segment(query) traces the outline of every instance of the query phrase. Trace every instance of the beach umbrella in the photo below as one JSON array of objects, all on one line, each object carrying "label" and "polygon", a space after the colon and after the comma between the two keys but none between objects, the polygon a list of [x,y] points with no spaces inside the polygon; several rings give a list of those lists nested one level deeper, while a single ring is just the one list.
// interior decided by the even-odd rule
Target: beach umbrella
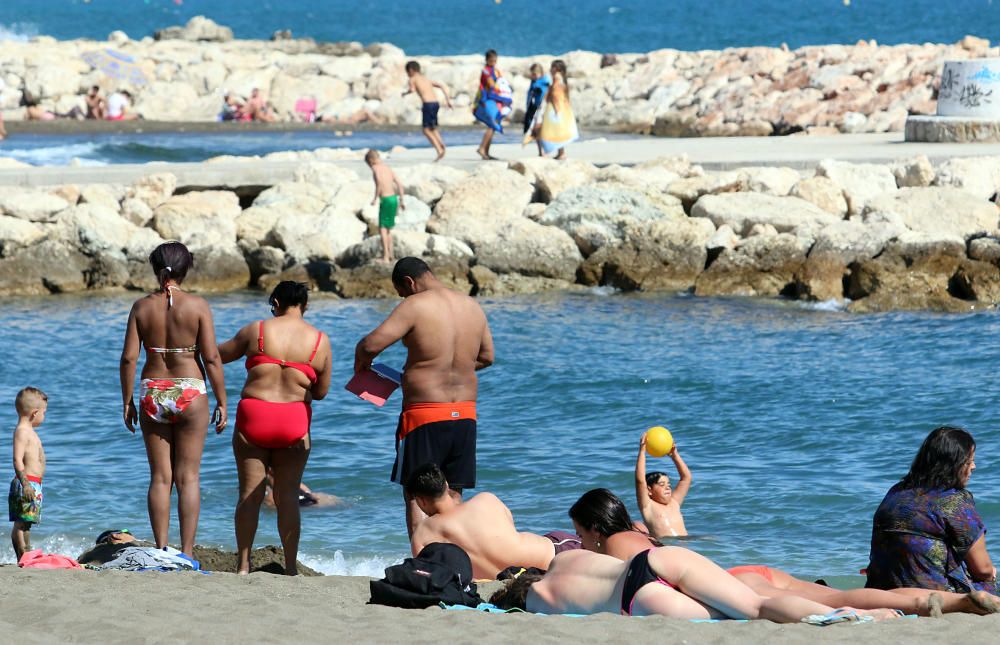
[{"label": "beach umbrella", "polygon": [[134,85],[144,85],[148,83],[148,79],[144,71],[133,57],[109,48],[84,53],[81,57],[84,61],[113,79],[125,81]]}]

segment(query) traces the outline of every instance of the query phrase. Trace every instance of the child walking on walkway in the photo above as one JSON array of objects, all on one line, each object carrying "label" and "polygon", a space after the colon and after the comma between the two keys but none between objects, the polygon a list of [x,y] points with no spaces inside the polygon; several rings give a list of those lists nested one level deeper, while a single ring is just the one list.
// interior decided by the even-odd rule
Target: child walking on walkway
[{"label": "child walking on walkway", "polygon": [[437,153],[436,162],[444,157],[446,148],[441,137],[438,126],[438,114],[440,107],[434,88],[440,89],[443,94],[448,108],[451,109],[452,105],[447,86],[442,83],[430,80],[421,73],[421,67],[417,61],[409,61],[406,65],[405,69],[409,79],[409,86],[404,96],[412,92],[416,92],[422,101],[422,131]]}]

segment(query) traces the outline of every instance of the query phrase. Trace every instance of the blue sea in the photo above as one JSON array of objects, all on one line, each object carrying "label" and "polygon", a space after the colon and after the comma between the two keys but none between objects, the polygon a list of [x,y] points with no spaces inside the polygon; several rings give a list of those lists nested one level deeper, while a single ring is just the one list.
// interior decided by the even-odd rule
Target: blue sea
[{"label": "blue sea", "polygon": [[[496,365],[481,373],[478,490],[491,490],[508,504],[521,530],[572,529],[566,510],[587,489],[606,486],[619,494],[636,515],[632,476],[640,433],[652,424],[669,426],[695,480],[683,510],[692,537],[684,543],[725,565],[767,563],[807,576],[856,574],[867,562],[871,516],[886,490],[905,473],[923,437],[938,424],[960,424],[978,438],[977,466],[970,485],[989,527],[1000,526],[1000,413],[995,404],[997,385],[995,339],[1000,332],[1000,317],[993,313],[958,315],[907,313],[864,316],[777,300],[709,299],[663,295],[626,295],[597,290],[578,294],[555,294],[482,300],[496,340]],[[1,455],[9,455],[15,391],[29,383],[50,393],[49,415],[40,430],[49,458],[43,523],[32,533],[44,549],[76,555],[103,529],[127,527],[140,536],[150,535],[144,500],[148,476],[141,438],[127,433],[119,418],[118,357],[132,295],[5,299],[0,314],[5,351],[0,374]],[[398,398],[380,410],[339,389],[351,374],[354,343],[389,314],[394,301],[346,301],[317,298],[307,316],[330,335],[336,360],[330,397],[315,404],[314,446],[304,480],[314,489],[345,497],[348,507],[303,511],[302,560],[325,573],[378,575],[384,567],[408,554],[400,489],[389,481]],[[208,437],[202,468],[203,505],[198,542],[234,549],[232,515],[237,491],[229,428],[225,435]],[[264,296],[256,292],[211,297],[219,338],[227,338],[243,324],[269,314]],[[231,420],[245,373],[240,363],[226,369]],[[257,544],[278,543],[273,512],[263,512]],[[403,349],[394,346],[386,355],[388,364],[403,364]],[[0,545],[0,562],[13,560],[9,544]],[[650,460],[649,467],[671,470],[669,460]]]},{"label": "blue sea", "polygon": [[502,56],[565,52],[580,49],[602,52],[630,52],[669,48],[691,50],[786,43],[790,46],[853,42],[863,38],[889,44],[917,42],[953,42],[970,33],[996,41],[1000,36],[1000,0],[712,0],[447,0],[328,0],[254,1],[251,5],[207,0],[5,0],[0,7],[0,24],[9,35],[26,36],[44,34],[61,39],[82,38],[104,39],[112,30],[121,29],[135,39],[152,34],[157,28],[184,23],[195,15],[204,15],[232,28],[237,38],[269,38],[275,30],[290,29],[295,36],[330,41],[392,42],[410,54],[433,55],[478,53],[494,47]]}]

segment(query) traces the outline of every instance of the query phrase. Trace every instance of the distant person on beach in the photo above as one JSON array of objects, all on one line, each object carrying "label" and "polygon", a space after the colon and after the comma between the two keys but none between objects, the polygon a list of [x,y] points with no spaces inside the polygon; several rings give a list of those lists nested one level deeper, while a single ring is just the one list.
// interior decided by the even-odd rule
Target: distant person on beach
[{"label": "distant person on beach", "polygon": [[219,120],[224,121],[228,121],[249,120],[249,116],[243,119],[244,111],[244,106],[233,93],[227,91],[224,94],[222,108],[219,115]]},{"label": "distant person on beach", "polygon": [[75,106],[70,112],[63,114],[58,114],[45,109],[39,104],[38,100],[26,92],[22,94],[21,106],[25,108],[25,119],[29,121],[50,121],[58,119],[84,119],[84,113],[79,107]]},{"label": "distant person on beach", "polygon": [[105,98],[100,95],[100,87],[94,84],[89,90],[85,98],[86,108],[86,119],[92,119],[101,120],[105,118],[106,108]]},{"label": "distant person on beach", "polygon": [[[461,490],[476,487],[476,405],[478,386],[476,372],[491,365],[494,359],[493,341],[485,314],[475,299],[447,288],[437,279],[423,260],[412,256],[397,261],[392,274],[392,282],[398,294],[404,299],[380,326],[360,340],[356,347],[354,370],[356,374],[369,369],[374,358],[401,339],[408,351],[402,382],[403,407],[396,430],[396,458],[390,479],[403,486],[416,468],[426,463],[438,463],[447,478],[450,496],[461,500]],[[412,536],[414,528],[425,516],[403,487],[408,536]]]},{"label": "distant person on beach", "polygon": [[867,587],[879,589],[914,587],[962,592],[985,590],[992,594],[998,594],[997,572],[986,547],[986,526],[977,508],[972,494],[966,487],[975,468],[976,443],[971,434],[961,428],[944,426],[934,430],[925,438],[905,477],[888,491],[874,515],[869,564],[867,568]]},{"label": "distant person on beach", "polygon": [[545,74],[542,66],[536,62],[530,66],[529,73],[531,81],[528,92],[524,121],[524,134],[529,135],[536,140],[539,156],[545,156],[538,135],[540,128],[548,91],[552,83],[551,77]]},{"label": "distant person on beach", "polygon": [[581,549],[557,554],[545,575],[526,572],[510,581],[489,600],[502,609],[518,609],[549,614],[591,614],[605,612],[630,616],[660,615],[679,619],[764,619],[780,623],[798,623],[804,619],[817,620],[840,617],[846,619],[867,616],[877,619],[895,619],[896,613],[887,609],[859,610],[848,607],[839,609],[790,594],[771,598],[758,594],[710,560],[693,551],[678,546],[666,546],[644,550],[627,561]]},{"label": "distant person on beach", "polygon": [[[181,285],[193,266],[193,256],[181,242],[165,242],[151,251],[149,261],[159,284],[158,290],[136,301],[130,311],[121,358],[120,375],[124,424],[134,434],[136,421],[140,425],[150,467],[148,508],[152,530],[158,549],[167,546],[169,531],[171,492],[176,485],[182,553],[192,556],[200,510],[200,465],[210,417],[205,379],[209,381],[216,399],[216,406],[211,416],[217,433],[221,433],[227,424],[226,395],[222,363],[217,347],[211,310],[206,300],[181,290]],[[133,398],[136,367],[141,347],[145,347],[146,357],[141,376],[138,408]]]},{"label": "distant person on beach", "polygon": [[[564,541],[565,534],[550,534],[546,536],[517,531],[511,512],[505,504],[491,493],[483,492],[464,502],[449,494],[448,480],[437,464],[427,463],[412,472],[406,484],[407,492],[427,517],[415,526],[411,540],[412,551],[415,556],[427,545],[434,542],[445,542],[458,545],[471,557],[475,578],[494,579],[500,571],[512,566],[546,569],[558,551],[582,547],[578,540]],[[556,541],[561,543],[559,550],[555,545]]]},{"label": "distant person on beach", "polygon": [[277,118],[270,106],[258,88],[253,88],[250,99],[243,106],[242,114],[254,121],[265,122],[275,122]]},{"label": "distant person on beach", "polygon": [[479,89],[473,104],[473,115],[487,127],[477,152],[485,160],[495,159],[490,154],[490,148],[495,131],[503,133],[502,120],[511,113],[512,97],[511,86],[497,67],[498,54],[495,50],[489,49],[485,55],[485,65],[480,76]]},{"label": "distant person on beach", "polygon": [[657,471],[646,473],[646,446],[647,436],[644,432],[640,439],[639,449],[635,467],[635,491],[638,507],[643,519],[651,534],[656,537],[670,537],[687,536],[687,532],[681,511],[681,507],[690,489],[692,481],[691,472],[681,457],[676,443],[668,454],[673,461],[679,475],[676,488],[671,489],[669,476],[665,472]]},{"label": "distant person on beach", "polygon": [[120,90],[109,95],[106,102],[106,106],[105,119],[113,121],[134,120],[138,119],[139,115],[130,111],[131,107],[132,97],[131,93],[127,90]]},{"label": "distant person on beach", "polygon": [[547,156],[556,153],[555,158],[561,160],[566,158],[566,146],[577,139],[579,135],[576,121],[569,98],[570,93],[567,78],[567,70],[564,60],[554,60],[550,69],[552,81],[551,87],[546,97],[546,104],[538,136],[541,144],[542,150]]},{"label": "distant person on beach", "polygon": [[448,109],[452,107],[449,91],[446,85],[429,79],[421,73],[421,67],[417,61],[408,61],[405,68],[409,81],[408,89],[403,93],[404,96],[415,91],[422,101],[422,128],[425,136],[437,152],[436,162],[445,156],[446,147],[441,137],[438,125],[438,114],[440,107],[435,91],[435,87],[443,93]]},{"label": "distant person on beach", "polygon": [[237,409],[233,446],[239,481],[239,499],[234,513],[238,555],[237,573],[248,574],[251,568],[250,557],[267,486],[267,470],[272,470],[278,529],[285,557],[285,574],[297,575],[297,554],[301,529],[300,506],[301,479],[311,450],[312,401],[326,398],[329,388],[332,362],[329,337],[303,319],[308,307],[308,284],[284,280],[276,286],[268,299],[273,319],[251,322],[218,348],[225,363],[246,357],[247,377]]},{"label": "distant person on beach", "polygon": [[395,226],[395,220],[398,210],[405,210],[403,186],[394,172],[382,159],[377,150],[369,149],[365,156],[365,160],[372,172],[375,193],[371,205],[379,204],[378,226],[382,245],[382,262],[388,264],[394,260],[392,230]]},{"label": "distant person on beach", "polygon": [[[916,589],[896,589],[889,591],[869,589],[856,589],[844,591],[794,577],[782,570],[764,565],[740,565],[726,570],[732,575],[762,596],[772,597],[784,595],[793,595],[832,606],[846,605],[866,609],[888,608],[926,616],[940,613],[961,612],[983,614],[1000,612],[1000,599],[983,592],[965,595]],[[626,561],[645,551],[663,545],[637,529],[622,501],[607,489],[594,489],[584,494],[571,508],[569,513],[585,549]]]},{"label": "distant person on beach", "polygon": [[15,403],[18,419],[13,435],[13,464],[15,473],[10,485],[8,499],[9,521],[13,522],[11,540],[15,554],[15,559],[19,561],[24,553],[31,550],[30,533],[33,525],[40,523],[43,500],[42,480],[46,463],[45,453],[36,429],[44,422],[49,397],[45,393],[35,387],[25,387],[16,394]]}]

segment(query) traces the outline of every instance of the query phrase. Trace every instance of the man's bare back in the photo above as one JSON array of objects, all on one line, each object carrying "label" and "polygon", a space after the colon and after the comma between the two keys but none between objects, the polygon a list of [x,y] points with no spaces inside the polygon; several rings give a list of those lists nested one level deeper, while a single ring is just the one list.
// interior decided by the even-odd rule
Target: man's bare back
[{"label": "man's bare back", "polygon": [[477,397],[478,381],[476,374],[477,362],[488,329],[485,315],[474,298],[443,288],[435,288],[406,299],[400,306],[411,310],[414,322],[412,328],[402,341],[409,351],[402,381],[404,403],[475,401]]},{"label": "man's bare back", "polygon": [[435,542],[447,542],[460,546],[472,559],[474,577],[494,579],[499,572],[510,566],[535,567],[546,570],[555,554],[553,543],[547,538],[531,533],[519,533],[516,529],[510,510],[492,493],[481,493],[447,511],[436,514],[420,523],[414,532],[411,543],[413,553],[417,554],[426,545]]}]

